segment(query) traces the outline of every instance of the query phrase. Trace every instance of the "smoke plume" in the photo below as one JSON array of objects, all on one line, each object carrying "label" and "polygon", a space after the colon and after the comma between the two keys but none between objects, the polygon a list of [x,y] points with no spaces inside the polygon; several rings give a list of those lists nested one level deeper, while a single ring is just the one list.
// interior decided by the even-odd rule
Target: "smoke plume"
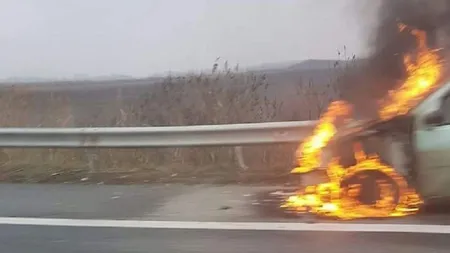
[{"label": "smoke plume", "polygon": [[428,43],[429,47],[436,48],[442,48],[442,53],[444,58],[450,44],[450,0],[379,0],[380,2],[376,15],[376,23],[373,30],[369,32],[370,36],[368,41],[371,53],[367,61],[364,62],[364,73],[353,73],[349,79],[343,81],[343,97],[356,105],[355,108],[359,109],[359,114],[366,116],[373,117],[377,107],[376,103],[381,98],[390,90],[396,87],[405,76],[405,69],[403,63],[403,58],[405,54],[413,51],[416,46],[416,39],[409,33],[399,33],[398,24],[402,23],[414,28],[422,30],[427,33]]}]

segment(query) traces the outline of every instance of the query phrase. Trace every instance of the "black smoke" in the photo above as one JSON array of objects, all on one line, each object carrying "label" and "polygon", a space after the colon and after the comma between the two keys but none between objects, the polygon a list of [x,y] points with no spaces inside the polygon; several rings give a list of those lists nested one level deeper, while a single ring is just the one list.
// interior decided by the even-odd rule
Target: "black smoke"
[{"label": "black smoke", "polygon": [[[402,23],[412,28],[419,29],[427,33],[428,46],[432,48],[441,47],[445,45],[439,45],[438,35],[440,31],[448,31],[450,16],[450,0],[382,0],[377,13],[377,24],[369,41],[369,45],[373,51],[370,59],[370,63],[375,75],[383,75],[387,78],[394,80],[403,79],[404,75],[403,56],[416,48],[416,38],[408,32],[399,32],[398,24]],[[382,87],[384,90],[391,87]]]},{"label": "black smoke", "polygon": [[[376,15],[376,22],[373,30],[369,31],[369,35],[368,45],[371,50],[370,56],[364,63],[364,68],[358,68],[359,73],[351,73],[348,78],[343,79],[342,85],[343,98],[355,104],[358,113],[368,117],[372,117],[376,115],[377,104],[380,99],[386,95],[388,91],[395,88],[405,77],[405,70],[403,62],[403,58],[405,54],[413,52],[416,47],[416,38],[409,32],[399,32],[398,24],[402,23],[411,28],[419,29],[425,31],[427,35],[428,46],[432,48],[443,48],[441,53],[444,58],[449,44],[447,39],[450,34],[450,0],[378,0],[379,3]],[[360,23],[364,26],[364,20]]]}]

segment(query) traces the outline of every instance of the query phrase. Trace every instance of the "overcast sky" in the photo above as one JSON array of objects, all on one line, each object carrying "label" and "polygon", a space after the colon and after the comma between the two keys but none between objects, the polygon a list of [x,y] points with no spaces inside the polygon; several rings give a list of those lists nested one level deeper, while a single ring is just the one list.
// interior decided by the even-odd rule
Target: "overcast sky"
[{"label": "overcast sky", "polygon": [[352,4],[355,0],[0,0],[0,78],[25,76],[42,77],[71,77],[75,75],[99,75],[122,74],[137,76],[142,76],[169,71],[189,71],[210,68],[218,56],[243,66],[257,65],[261,63],[287,61],[314,58],[336,58],[338,49],[346,45],[349,52],[360,55],[365,52],[366,38]]}]

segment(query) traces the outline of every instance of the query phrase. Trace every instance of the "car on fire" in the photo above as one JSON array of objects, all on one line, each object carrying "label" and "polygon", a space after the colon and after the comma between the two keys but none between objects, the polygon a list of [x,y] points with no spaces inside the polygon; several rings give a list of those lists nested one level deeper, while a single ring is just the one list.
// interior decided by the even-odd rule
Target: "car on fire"
[{"label": "car on fire", "polygon": [[[338,128],[337,132],[322,150],[320,158],[320,167],[304,174],[305,179],[316,181],[326,178],[325,174],[332,159],[336,159],[342,168],[349,168],[357,163],[354,153],[354,148],[356,144],[360,145],[365,154],[376,154],[381,163],[393,168],[396,174],[400,175],[409,187],[415,190],[425,204],[439,203],[440,200],[450,199],[450,82],[447,82],[429,94],[415,106],[406,113],[384,120],[352,121]],[[402,188],[406,187],[382,170],[367,167],[340,181],[340,194],[348,195],[352,188],[350,185],[358,185],[359,189],[357,195],[352,195],[358,202],[376,209],[376,204],[380,199],[381,190],[380,182],[390,187],[391,215],[395,216],[394,208],[399,205]]]}]

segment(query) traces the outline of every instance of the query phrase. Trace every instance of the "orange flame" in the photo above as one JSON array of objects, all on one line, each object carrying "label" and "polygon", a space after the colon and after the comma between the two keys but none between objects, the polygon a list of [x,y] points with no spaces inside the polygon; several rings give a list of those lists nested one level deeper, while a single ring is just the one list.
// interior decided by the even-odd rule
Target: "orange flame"
[{"label": "orange flame", "polygon": [[[403,84],[398,89],[389,92],[388,97],[382,103],[381,109],[379,113],[381,119],[386,120],[398,115],[404,115],[427,95],[431,91],[435,89],[438,85],[438,81],[441,76],[442,70],[442,65],[440,57],[435,50],[430,50],[427,46],[427,38],[425,32],[416,29],[412,29],[411,32],[417,39],[417,51],[415,55],[408,54],[404,58],[404,64],[406,68],[407,77]],[[405,24],[400,24],[398,29],[402,32],[408,28]]]},{"label": "orange flame", "polygon": [[336,133],[335,122],[336,118],[340,116],[345,116],[349,115],[350,111],[350,106],[346,102],[342,101],[336,101],[331,103],[326,112],[322,117],[312,136],[311,136],[303,142],[297,151],[296,155],[298,163],[300,167],[295,168],[290,172],[295,173],[305,173],[313,170],[320,166],[320,157],[322,148],[324,148],[330,140]]}]

